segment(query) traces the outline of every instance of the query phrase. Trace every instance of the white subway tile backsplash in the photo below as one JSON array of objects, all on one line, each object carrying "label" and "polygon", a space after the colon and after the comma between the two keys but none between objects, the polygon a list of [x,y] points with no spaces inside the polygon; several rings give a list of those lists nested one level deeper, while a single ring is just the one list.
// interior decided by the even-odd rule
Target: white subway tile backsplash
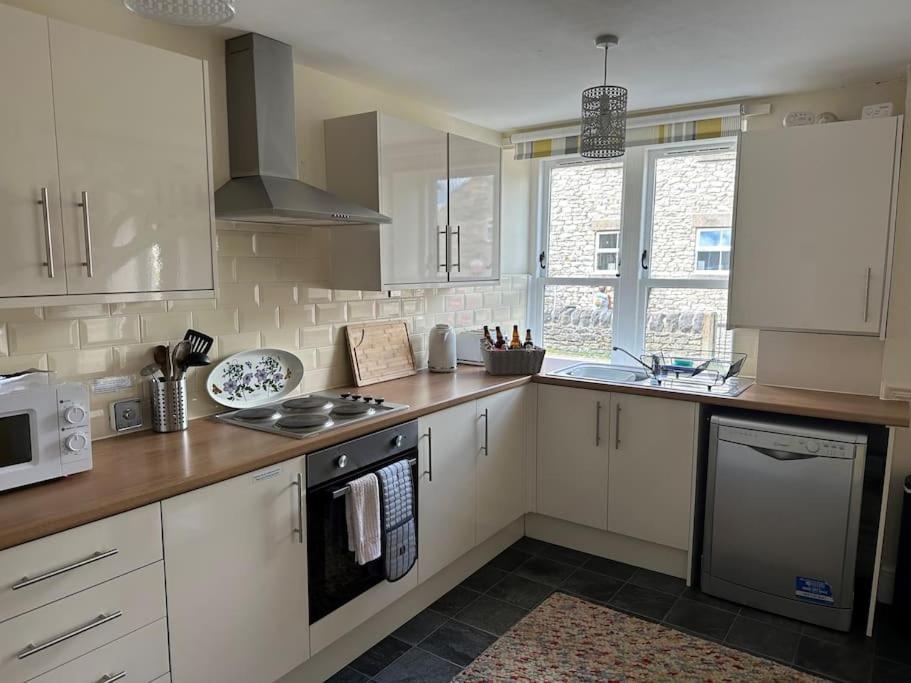
[{"label": "white subway tile backsplash", "polygon": [[381,319],[402,317],[402,310],[401,301],[396,299],[396,300],[377,301],[377,317]]},{"label": "white subway tile backsplash", "polygon": [[32,354],[37,350],[43,351],[73,349],[77,348],[79,339],[78,330],[78,322],[74,320],[59,320],[61,321],[29,322],[12,322],[7,324],[7,328],[9,352],[13,355]]},{"label": "white subway tile backsplash", "polygon": [[342,352],[346,350],[336,345],[317,348],[317,368],[330,368],[347,362],[347,354]]},{"label": "white subway tile backsplash", "polygon": [[146,302],[128,302],[111,304],[111,315],[124,315],[144,313],[165,312],[167,309],[167,301],[150,301]]},{"label": "white subway tile backsplash", "polygon": [[4,357],[0,357],[0,373],[10,373],[19,371],[34,367],[34,368],[48,370],[48,362],[46,353],[39,354],[29,354]]},{"label": "white subway tile backsplash", "polygon": [[95,349],[85,349],[69,351],[53,351],[48,353],[48,369],[57,372],[58,376],[65,376],[69,378],[75,378],[96,375],[110,374],[114,371],[113,348],[109,346]]},{"label": "white subway tile backsplash", "polygon": [[0,356],[6,356],[9,354],[9,350],[6,324],[0,324]]},{"label": "white subway tile backsplash", "polygon": [[402,311],[403,315],[408,316],[424,313],[424,300],[419,298],[414,299],[403,299],[402,304]]},{"label": "white subway tile backsplash", "polygon": [[302,301],[317,303],[330,302],[332,299],[332,290],[318,287],[306,287],[301,297]]},{"label": "white subway tile backsplash", "polygon": [[282,306],[279,310],[279,323],[281,328],[295,329],[314,325],[316,321],[316,307],[312,304],[304,304],[293,306]]},{"label": "white subway tile backsplash", "polygon": [[277,258],[278,266],[278,280],[294,282],[299,281],[312,281],[321,279],[320,270],[315,259]]},{"label": "white subway tile backsplash", "polygon": [[346,321],[346,303],[321,303],[316,305],[316,318],[318,324],[335,323]]},{"label": "white subway tile backsplash", "polygon": [[217,307],[216,299],[211,298],[209,299],[186,299],[167,301],[167,307],[169,311],[186,311],[215,310]]},{"label": "white subway tile backsplash", "polygon": [[428,330],[433,323],[428,317],[423,315],[419,315],[414,317],[413,321],[412,330],[415,332],[424,332]]},{"label": "white subway tile backsplash", "polygon": [[103,318],[86,318],[78,321],[79,329],[80,345],[84,347],[102,345],[111,346],[117,344],[126,344],[139,342],[141,338],[140,327],[140,315],[128,315]]},{"label": "white subway tile backsplash", "polygon": [[316,370],[318,366],[318,350],[315,348],[309,348],[305,349],[301,349],[294,352],[297,357],[301,360],[305,372]]},{"label": "white subway tile backsplash", "polygon": [[220,284],[218,289],[217,304],[217,308],[250,307],[255,307],[259,305],[259,287],[256,283]]},{"label": "white subway tile backsplash", "polygon": [[298,300],[298,292],[297,288],[294,284],[284,283],[267,283],[260,286],[260,303],[264,306],[289,306],[297,304]]},{"label": "white subway tile backsplash", "polygon": [[6,309],[0,310],[0,321],[7,322],[32,322],[44,319],[44,315],[45,309],[32,307],[34,308]]},{"label": "white subway tile backsplash", "polygon": [[376,315],[376,301],[349,301],[347,305],[348,309],[348,321],[363,321],[375,319]]},{"label": "white subway tile backsplash", "polygon": [[336,301],[353,301],[362,299],[362,292],[358,290],[334,290],[333,295],[333,299]]},{"label": "white subway tile backsplash", "polygon": [[235,262],[237,282],[247,283],[256,282],[272,282],[278,280],[278,263],[277,259],[270,258],[238,257]]},{"label": "white subway tile backsplash", "polygon": [[455,326],[455,313],[444,313],[433,316],[433,324],[446,324],[451,326],[451,327]]},{"label": "white subway tile backsplash", "polygon": [[296,350],[299,346],[299,333],[297,328],[281,328],[274,330],[263,330],[261,333],[263,347],[268,348],[276,348],[288,350]]},{"label": "white subway tile backsplash", "polygon": [[233,256],[218,255],[217,260],[218,283],[232,283],[237,281],[236,258]]},{"label": "white subway tile backsplash", "polygon": [[141,314],[141,337],[143,341],[154,339],[175,340],[182,339],[186,331],[192,324],[190,312],[177,311],[173,312]]},{"label": "white subway tile backsplash", "polygon": [[107,316],[110,312],[108,304],[86,304],[82,305],[71,305],[47,307],[45,310],[45,319],[74,319],[92,316]]},{"label": "white subway tile backsplash", "polygon": [[192,314],[192,328],[203,333],[213,337],[237,333],[239,331],[238,322],[238,312],[234,309],[221,309],[208,311],[210,310],[197,311]]},{"label": "white subway tile backsplash", "polygon": [[462,311],[465,307],[465,299],[464,295],[458,294],[445,295],[445,311],[449,312]]},{"label": "white subway tile backsplash", "polygon": [[486,292],[482,294],[483,304],[484,308],[489,308],[500,305],[501,301],[499,292]]},{"label": "white subway tile backsplash", "polygon": [[154,362],[153,353],[154,346],[161,342],[149,342],[139,344],[119,345],[113,347],[113,372],[116,374],[137,374],[144,367]]},{"label": "white subway tile backsplash", "polygon": [[299,241],[296,235],[277,233],[255,233],[253,239],[253,251],[257,256],[276,257],[297,257],[299,254]]},{"label": "white subway tile backsplash", "polygon": [[491,318],[491,310],[486,308],[474,311],[474,322],[476,326],[482,326],[486,324],[489,325]]},{"label": "white subway tile backsplash", "polygon": [[217,241],[218,252],[220,255],[233,256],[253,256],[255,252],[253,246],[253,233],[237,231],[219,231]]},{"label": "white subway tile backsplash", "polygon": [[231,335],[225,335],[218,337],[218,358],[224,358],[239,352],[254,349],[261,347],[261,336],[259,332],[247,332]]},{"label": "white subway tile backsplash", "polygon": [[455,313],[455,328],[473,327],[474,323],[474,312],[470,310],[465,310],[463,311],[459,311]]},{"label": "white subway tile backsplash", "polygon": [[465,309],[480,309],[483,305],[483,294],[475,292],[475,293],[466,294],[464,297]]},{"label": "white subway tile backsplash", "polygon": [[238,330],[241,332],[255,332],[278,328],[279,324],[278,307],[264,307],[259,309],[253,308],[242,308],[238,309]]},{"label": "white subway tile backsplash", "polygon": [[333,344],[334,334],[331,326],[321,326],[319,327],[303,328],[299,330],[299,344],[301,348],[313,348]]}]

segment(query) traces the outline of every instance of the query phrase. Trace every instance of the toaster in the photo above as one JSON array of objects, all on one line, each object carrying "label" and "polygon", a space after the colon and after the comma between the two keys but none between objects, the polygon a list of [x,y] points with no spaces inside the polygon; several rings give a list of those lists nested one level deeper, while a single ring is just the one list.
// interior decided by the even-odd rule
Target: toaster
[{"label": "toaster", "polygon": [[459,363],[470,365],[484,365],[481,350],[481,341],[483,337],[483,330],[462,331],[457,334],[456,343],[457,358]]}]

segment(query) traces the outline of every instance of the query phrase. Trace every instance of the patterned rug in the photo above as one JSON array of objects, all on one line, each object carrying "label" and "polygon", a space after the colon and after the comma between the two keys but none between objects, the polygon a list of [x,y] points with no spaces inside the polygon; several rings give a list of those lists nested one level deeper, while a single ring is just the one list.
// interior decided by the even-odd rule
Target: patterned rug
[{"label": "patterned rug", "polygon": [[454,680],[459,683],[491,682],[578,683],[588,682],[609,683],[672,681],[774,683],[785,682],[811,683],[823,680],[782,665],[560,593],[555,593],[501,637]]}]

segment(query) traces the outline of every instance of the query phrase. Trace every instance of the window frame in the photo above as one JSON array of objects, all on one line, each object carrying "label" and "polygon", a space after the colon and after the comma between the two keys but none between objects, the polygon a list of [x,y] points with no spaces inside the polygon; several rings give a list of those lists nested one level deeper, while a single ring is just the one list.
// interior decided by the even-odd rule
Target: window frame
[{"label": "window frame", "polygon": [[[615,276],[619,269],[620,253],[621,229],[616,229],[596,230],[594,234],[595,239],[594,252],[594,262],[593,273],[600,275],[608,275]],[[598,257],[602,254],[612,254],[616,255],[616,259],[617,267],[610,269],[602,269],[598,268]],[[600,237],[603,235],[616,235],[617,241],[615,247],[600,247]]]},{"label": "window frame", "polygon": [[[555,167],[606,163],[604,160],[587,160],[577,155],[535,160],[533,191],[536,229],[534,267],[529,290],[527,318],[539,339],[543,339],[544,290],[547,285],[608,286],[613,289],[612,345],[625,348],[636,355],[643,354],[648,297],[651,289],[666,288],[701,289],[729,289],[729,271],[696,271],[708,276],[687,278],[652,278],[648,269],[641,266],[650,253],[655,189],[655,164],[659,158],[693,152],[716,153],[725,148],[739,154],[739,136],[735,135],[706,140],[666,143],[628,148],[622,158],[623,172],[622,205],[618,249],[618,271],[588,277],[552,277],[548,275],[546,257],[549,246],[550,210],[550,173]],[[608,362],[626,365],[631,361],[618,356]],[[542,267],[538,256],[545,253],[545,263]],[[731,225],[733,243],[734,231]]]}]

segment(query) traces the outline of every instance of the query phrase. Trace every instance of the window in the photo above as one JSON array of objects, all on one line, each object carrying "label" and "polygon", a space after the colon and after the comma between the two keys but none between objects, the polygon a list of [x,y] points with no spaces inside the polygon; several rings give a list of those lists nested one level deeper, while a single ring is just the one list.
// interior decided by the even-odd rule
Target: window
[{"label": "window", "polygon": [[619,254],[619,231],[603,231],[594,233],[596,237],[595,252],[595,262],[594,271],[600,273],[608,273],[615,274],[618,268]]},{"label": "window", "polygon": [[[553,356],[610,361],[614,345],[636,354],[660,350],[683,353],[721,355],[731,350],[731,334],[726,328],[727,292],[730,258],[736,154],[735,139],[723,139],[705,143],[676,143],[628,149],[622,160],[591,161],[574,158],[552,159],[540,162],[540,203],[538,244],[542,266],[532,284],[529,318]],[[618,356],[617,363],[631,362]]]},{"label": "window", "polygon": [[696,228],[696,271],[708,271],[725,272],[729,271],[730,265],[731,228]]}]

